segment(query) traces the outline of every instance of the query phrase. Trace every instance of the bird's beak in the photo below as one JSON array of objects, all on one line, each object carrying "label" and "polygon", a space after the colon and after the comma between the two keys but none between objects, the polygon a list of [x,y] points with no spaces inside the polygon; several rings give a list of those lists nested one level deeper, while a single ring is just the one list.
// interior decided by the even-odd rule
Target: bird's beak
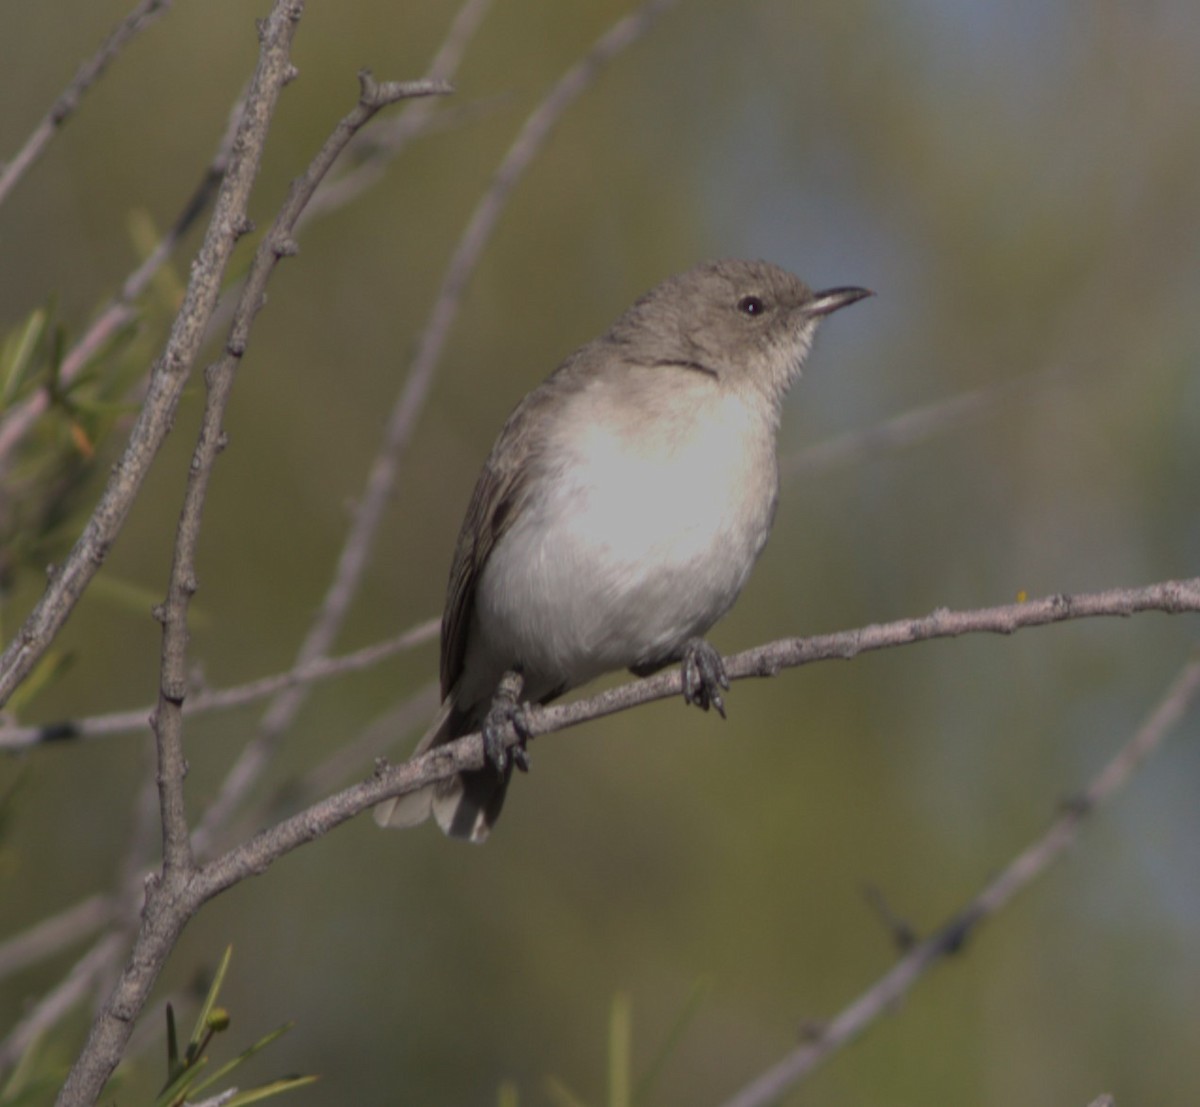
[{"label": "bird's beak", "polygon": [[843,287],[823,291],[815,293],[812,300],[806,305],[805,312],[811,316],[825,316],[874,294],[871,290],[857,287]]}]

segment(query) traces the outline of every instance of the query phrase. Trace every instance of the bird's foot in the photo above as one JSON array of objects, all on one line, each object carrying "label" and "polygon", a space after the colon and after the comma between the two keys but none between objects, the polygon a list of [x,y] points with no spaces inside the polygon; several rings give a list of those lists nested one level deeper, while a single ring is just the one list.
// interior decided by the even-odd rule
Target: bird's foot
[{"label": "bird's foot", "polygon": [[693,638],[685,644],[682,657],[683,696],[688,704],[697,706],[706,711],[711,707],[725,719],[725,711],[722,690],[728,690],[730,685],[722,657],[716,648],[701,638]]},{"label": "bird's foot", "polygon": [[[519,671],[512,670],[505,673],[500,680],[482,728],[485,760],[501,775],[509,770],[509,759],[521,772],[528,772],[530,763],[526,743],[531,736],[528,718],[528,705],[520,700],[525,680]],[[516,733],[518,742],[510,748],[505,748],[504,733],[510,724]]]}]

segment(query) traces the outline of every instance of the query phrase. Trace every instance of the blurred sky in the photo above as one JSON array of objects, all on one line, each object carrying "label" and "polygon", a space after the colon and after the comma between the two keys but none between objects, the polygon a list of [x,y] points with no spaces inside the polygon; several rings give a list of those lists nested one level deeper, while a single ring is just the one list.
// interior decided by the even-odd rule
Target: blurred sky
[{"label": "blurred sky", "polygon": [[[470,284],[339,651],[370,643],[439,612],[452,544],[477,470],[508,410],[558,362],[654,282],[707,256],[766,256],[819,287],[862,283],[878,294],[827,324],[784,421],[783,455],[973,389],[1009,384],[982,416],[919,442],[804,474],[784,487],[775,533],[740,604],[712,635],[723,650],[952,608],[1191,576],[1200,562],[1200,10],[1193,2],[683,1],[603,74],[562,123],[514,195]],[[633,1001],[635,1068],[647,1067],[697,986],[707,988],[649,1102],[717,1103],[792,1045],[802,1021],[831,1016],[891,963],[894,951],[861,891],[872,884],[923,933],[941,921],[1028,842],[1136,728],[1195,646],[1196,619],[1148,615],[910,647],[734,687],[726,724],[669,702],[540,741],[490,844],[472,850],[429,831],[385,835],[363,818],[212,904],[187,930],[158,991],[185,989],[233,941],[231,1052],[284,1020],[298,1024],[253,1070],[322,1072],[292,1103],[493,1104],[502,1080],[515,1080],[522,1104],[552,1103],[548,1075],[603,1103],[608,1008],[619,989]],[[526,113],[626,4],[497,0],[467,52],[446,126],[414,144],[369,194],[305,228],[299,256],[280,265],[242,364],[206,517],[191,653],[216,688],[288,668],[325,591],[353,507],[458,234]],[[1200,1102],[1194,1047],[1200,1027],[1200,750],[1194,713],[1171,745],[1092,823],[1067,859],[793,1098],[807,1104],[1084,1104],[1106,1089],[1122,1104]],[[137,262],[130,220],[168,227],[199,178],[255,57],[254,5],[181,0],[121,56],[0,212],[0,330],[50,302],[70,341]],[[0,760],[0,937],[113,884],[125,853],[148,737],[127,735]],[[158,633],[147,607],[160,594],[203,393],[199,375],[115,552],[58,644],[71,666],[21,714],[40,722],[150,704],[157,683]],[[293,51],[301,77],[284,92],[251,209],[260,227],[356,93],[360,66],[389,79],[422,75],[456,5],[309,2]],[[125,2],[0,3],[0,160],[9,156],[126,8]],[[291,809],[298,779],[437,673],[429,647],[315,690],[235,836]],[[253,708],[188,724],[189,805],[199,815],[258,721]],[[0,983],[0,1031],[68,969],[83,947]],[[66,550],[123,439],[123,423],[105,441],[50,554]],[[124,369],[142,373],[162,342],[169,313],[158,290]],[[27,563],[2,601],[6,636],[38,596],[41,564]],[[143,1102],[162,1077],[158,1050],[135,1060],[120,1100]],[[85,1024],[81,1013],[51,1048],[65,1059]],[[194,232],[175,263],[179,283],[200,238]],[[400,758],[422,728],[416,724],[389,751]]]}]

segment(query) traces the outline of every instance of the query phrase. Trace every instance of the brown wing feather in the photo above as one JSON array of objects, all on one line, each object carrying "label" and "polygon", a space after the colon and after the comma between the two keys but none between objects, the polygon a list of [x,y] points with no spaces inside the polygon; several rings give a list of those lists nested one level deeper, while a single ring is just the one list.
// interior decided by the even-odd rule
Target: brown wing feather
[{"label": "brown wing feather", "polygon": [[537,459],[542,455],[542,416],[544,405],[561,397],[564,384],[569,388],[572,381],[561,369],[538,388],[526,396],[506,421],[476,483],[455,548],[442,621],[440,678],[443,697],[448,695],[461,674],[479,577],[494,546],[521,513],[528,490],[537,473]]}]

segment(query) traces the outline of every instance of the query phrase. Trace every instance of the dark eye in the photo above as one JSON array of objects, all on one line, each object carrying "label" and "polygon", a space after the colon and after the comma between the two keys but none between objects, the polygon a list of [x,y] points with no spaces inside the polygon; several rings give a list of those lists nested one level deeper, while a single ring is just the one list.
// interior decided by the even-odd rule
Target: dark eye
[{"label": "dark eye", "polygon": [[738,310],[743,313],[750,316],[755,316],[759,315],[765,311],[765,304],[761,297],[754,295],[748,295],[743,297],[738,301],[737,306]]}]

